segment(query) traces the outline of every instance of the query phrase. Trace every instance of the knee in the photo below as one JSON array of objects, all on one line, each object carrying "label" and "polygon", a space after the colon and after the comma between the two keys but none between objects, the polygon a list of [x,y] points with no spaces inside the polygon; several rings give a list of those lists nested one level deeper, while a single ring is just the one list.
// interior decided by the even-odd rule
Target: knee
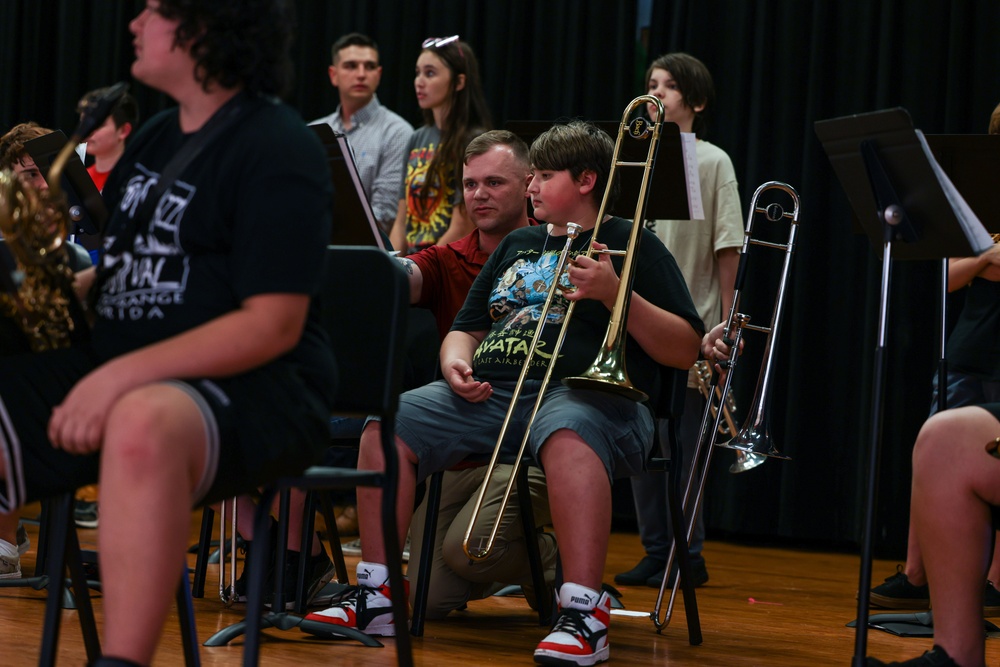
[{"label": "knee", "polygon": [[[384,470],[385,464],[381,441],[381,426],[379,422],[373,420],[368,423],[362,432],[359,445],[358,468],[364,470]],[[400,438],[396,435],[395,442],[398,460],[415,466],[418,461],[416,456]]]},{"label": "knee", "polygon": [[102,448],[104,452],[103,459],[128,467],[133,474],[160,470],[171,461],[178,459],[178,442],[170,442],[169,427],[171,415],[165,403],[159,400],[154,392],[141,389],[127,394],[115,404],[108,416]]},{"label": "knee", "polygon": [[969,452],[982,450],[982,443],[974,442],[970,439],[973,435],[968,428],[969,416],[975,414],[966,409],[958,409],[938,413],[929,418],[921,428],[914,446],[912,458],[914,480],[939,479],[962,470]]}]

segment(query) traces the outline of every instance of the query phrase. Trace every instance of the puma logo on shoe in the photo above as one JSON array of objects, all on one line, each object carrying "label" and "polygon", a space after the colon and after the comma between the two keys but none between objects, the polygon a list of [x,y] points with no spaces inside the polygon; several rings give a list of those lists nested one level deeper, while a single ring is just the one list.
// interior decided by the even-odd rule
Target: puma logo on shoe
[{"label": "puma logo on shoe", "polygon": [[592,608],[594,605],[593,600],[589,597],[579,597],[571,595],[570,600],[571,602],[576,604],[585,605]]}]

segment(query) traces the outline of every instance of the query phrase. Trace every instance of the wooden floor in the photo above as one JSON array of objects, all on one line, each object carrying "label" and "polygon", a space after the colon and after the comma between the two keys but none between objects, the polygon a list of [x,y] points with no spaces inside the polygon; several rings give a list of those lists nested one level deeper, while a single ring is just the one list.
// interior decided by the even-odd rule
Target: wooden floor
[{"label": "wooden floor", "polygon": [[[669,627],[658,635],[648,615],[655,603],[656,590],[643,587],[621,587],[627,615],[614,615],[611,631],[611,662],[620,665],[668,664],[674,667],[693,665],[812,666],[849,664],[854,651],[855,631],[844,625],[855,617],[855,595],[860,561],[856,555],[755,547],[709,541],[704,550],[710,576],[708,584],[697,591],[704,638],[701,646],[690,646],[681,602]],[[494,598],[472,603],[468,611],[428,623],[424,638],[413,640],[416,665],[532,664],[532,650],[544,633],[522,598]],[[395,663],[394,639],[387,640],[384,648],[366,648],[353,642],[315,640],[295,629],[287,631],[268,630],[262,645],[262,665],[390,665]],[[44,602],[43,591],[0,588],[0,627],[4,628],[0,665],[30,665],[37,661]],[[216,597],[218,566],[212,566],[206,598],[195,601],[199,640],[242,618],[240,604],[227,611]],[[869,654],[888,659],[912,658],[931,646],[931,639],[899,638],[873,629],[868,635]],[[58,664],[78,666],[86,662],[75,611],[65,611]],[[614,573],[630,568],[642,554],[637,535],[615,534],[606,569],[609,583]],[[183,665],[176,618],[170,619],[155,664]],[[239,665],[243,649],[240,642],[221,648],[200,647],[203,665]],[[878,581],[894,571],[894,562],[875,562],[874,577]],[[990,640],[987,649],[987,664],[1000,662],[1000,642]],[[84,548],[94,543],[96,530],[80,530]],[[26,572],[33,572],[34,548],[21,561]],[[192,542],[196,541],[200,514],[192,516]],[[29,535],[35,543],[37,528],[29,525]],[[100,596],[95,603],[100,622]],[[30,507],[24,516],[34,516]]]}]

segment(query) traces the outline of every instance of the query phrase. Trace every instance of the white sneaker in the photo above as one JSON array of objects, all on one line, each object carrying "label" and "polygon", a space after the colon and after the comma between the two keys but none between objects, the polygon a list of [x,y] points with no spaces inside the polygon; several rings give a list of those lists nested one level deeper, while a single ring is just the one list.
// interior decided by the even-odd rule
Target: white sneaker
[{"label": "white sneaker", "polygon": [[0,579],[13,579],[21,577],[20,558],[17,547],[4,540],[0,539]]},{"label": "white sneaker", "polygon": [[537,663],[551,665],[577,665],[588,666],[609,660],[608,632],[610,623],[611,598],[607,592],[601,593],[575,583],[564,583],[559,592],[560,612],[552,631],[539,644],[534,653],[534,658]]},{"label": "white sneaker", "polygon": [[[388,583],[388,568],[382,564],[362,562],[357,565],[357,587],[342,601],[322,611],[308,614],[304,619],[358,630],[372,636],[395,636],[396,632],[391,606],[390,591]],[[308,633],[308,628],[301,628]]]}]

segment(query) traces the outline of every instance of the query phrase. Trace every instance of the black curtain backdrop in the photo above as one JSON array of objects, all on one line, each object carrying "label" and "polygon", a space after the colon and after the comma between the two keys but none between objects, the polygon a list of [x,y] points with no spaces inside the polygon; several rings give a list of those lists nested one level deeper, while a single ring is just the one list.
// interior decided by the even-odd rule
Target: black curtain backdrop
[{"label": "black curtain backdrop", "polygon": [[[705,500],[710,535],[742,539],[854,548],[859,542],[862,523],[881,263],[866,238],[852,233],[851,211],[812,127],[817,120],[899,106],[909,110],[915,126],[929,134],[984,133],[991,110],[1000,100],[1000,52],[995,47],[1000,5],[992,0],[914,3],[901,0],[653,0],[651,25],[639,32],[636,1],[560,0],[491,3],[432,0],[410,3],[367,0],[340,3],[298,0],[299,36],[295,49],[297,80],[289,99],[307,121],[332,111],[337,101],[326,75],[330,44],[340,34],[358,29],[379,41],[384,72],[379,98],[416,125],[421,121],[412,88],[412,72],[422,39],[459,33],[479,54],[487,99],[498,127],[510,120],[617,119],[628,100],[642,92],[642,74],[652,56],[681,49],[700,57],[713,72],[717,93],[708,138],[730,153],[740,180],[744,209],[758,184],[777,179],[795,186],[802,198],[801,226],[777,356],[770,427],[778,447],[794,460],[769,462],[748,474],[728,475],[732,453],[718,449]],[[75,127],[74,102],[87,90],[128,78],[132,52],[127,24],[143,4],[138,0],[4,0],[0,5],[1,129],[28,119],[68,131]],[[900,558],[906,544],[911,445],[930,405],[930,381],[936,365],[939,269],[937,262],[901,262],[894,265],[891,295],[888,371],[875,555]],[[759,321],[770,315],[781,259],[760,252],[744,294],[745,309]],[[747,407],[753,394],[761,342],[748,334],[748,352],[735,381],[737,404]],[[171,102],[136,82],[132,88],[146,117]]]}]

